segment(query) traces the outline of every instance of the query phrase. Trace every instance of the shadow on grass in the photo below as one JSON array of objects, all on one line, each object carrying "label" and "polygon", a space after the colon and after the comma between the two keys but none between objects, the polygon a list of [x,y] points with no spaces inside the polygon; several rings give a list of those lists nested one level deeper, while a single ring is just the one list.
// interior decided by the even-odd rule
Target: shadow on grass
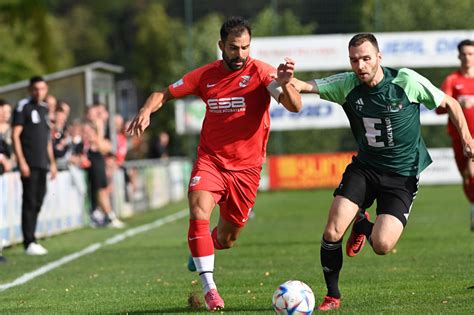
[{"label": "shadow on grass", "polygon": [[[193,309],[186,307],[177,307],[173,308],[168,308],[151,310],[130,311],[126,313],[131,314],[176,314],[185,313],[183,314],[209,313],[204,307],[195,309]],[[273,314],[272,310],[268,308],[261,308],[257,307],[253,308],[237,308],[227,307],[221,311],[226,313],[230,313],[234,312],[237,314],[253,313],[258,314]],[[220,311],[216,311],[216,315],[220,313]]]}]

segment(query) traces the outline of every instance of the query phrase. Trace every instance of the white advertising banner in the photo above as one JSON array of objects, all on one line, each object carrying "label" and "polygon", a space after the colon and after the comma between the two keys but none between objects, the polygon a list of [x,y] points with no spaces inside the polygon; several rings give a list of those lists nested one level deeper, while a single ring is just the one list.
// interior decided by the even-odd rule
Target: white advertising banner
[{"label": "white advertising banner", "polygon": [[181,135],[184,134],[191,134],[200,133],[201,128],[204,118],[205,114],[206,106],[202,100],[195,98],[191,99],[177,100],[175,103],[175,112],[176,132]]},{"label": "white advertising banner", "polygon": [[[270,37],[253,37],[251,45],[251,56],[276,66],[283,61],[284,57],[289,56],[295,60],[297,71],[341,70],[350,68],[348,54],[348,43],[354,34],[333,34],[331,35],[317,35]],[[382,53],[382,65],[399,68],[400,67],[452,67],[460,65],[457,56],[457,45],[461,40],[474,37],[474,30],[462,30],[458,31],[399,32],[395,33],[375,33]]]},{"label": "white advertising banner", "polygon": [[[170,202],[185,199],[188,181],[192,166],[191,161],[186,158],[170,158],[165,160],[134,161],[126,162],[127,167],[130,177],[126,187],[123,170],[117,171],[114,181],[113,199],[118,207],[113,209],[119,215],[131,215],[141,211],[154,209]],[[47,237],[82,227],[89,222],[89,205],[86,201],[87,187],[85,171],[70,166],[69,171],[59,172],[55,180],[48,180],[48,189],[38,220],[36,232],[36,237]],[[0,176],[0,244],[9,245],[20,243],[23,239],[21,224],[22,186],[19,172],[8,172]],[[126,203],[131,203],[133,207],[126,212],[123,208]],[[127,187],[128,199],[124,194]]]},{"label": "white advertising banner", "polygon": [[453,150],[450,148],[436,148],[428,150],[434,162],[425,170],[421,173],[420,178],[420,184],[427,184],[431,185],[436,184],[461,184],[462,180],[461,176],[458,170],[455,162]]},{"label": "white advertising banner", "polygon": [[[274,66],[282,62],[287,55],[296,60],[297,71],[338,70],[350,70],[347,47],[349,41],[354,34],[333,34],[331,35],[317,35],[274,37],[253,37],[251,47],[251,54],[254,58],[262,60]],[[401,32],[395,33],[375,33],[382,53],[382,65],[398,68],[403,67],[454,67],[459,66],[457,44],[462,40],[468,38],[474,38],[474,30],[461,30],[459,31]],[[335,128],[348,126],[348,122],[339,106],[310,95],[303,95],[303,101],[304,107],[301,113],[295,114],[287,112],[273,101],[271,105],[272,130],[283,130],[317,128]],[[178,134],[199,133],[205,113],[205,105],[200,99],[191,98],[177,101],[175,107],[176,126]],[[422,106],[421,118],[422,124],[438,125],[447,123],[447,115],[437,115]],[[222,57],[219,51],[218,58]]]},{"label": "white advertising banner", "polygon": [[[302,94],[303,107],[302,111],[298,113],[292,113],[286,110],[283,106],[272,99],[270,107],[271,125],[271,130],[276,131],[302,129],[323,129],[349,127],[349,123],[341,106],[337,104],[320,99],[317,94]],[[177,132],[180,134],[195,133],[199,133],[201,128],[204,117],[206,105],[199,99],[185,102],[180,100],[176,102],[175,109]],[[423,106],[421,106],[420,117],[422,124],[429,125],[443,125],[447,123],[448,115],[439,115]]]},{"label": "white advertising banner", "polygon": [[[45,197],[42,209],[39,214],[36,232],[36,236],[41,237],[50,236],[83,226],[84,220],[84,191],[81,191],[76,185],[69,172],[60,172],[54,181],[48,180],[48,191]],[[21,221],[22,187],[19,172],[4,173],[0,178],[0,192],[2,197],[0,199],[0,241],[7,245],[21,242],[23,238],[21,230]],[[82,173],[81,178],[84,182],[84,174]]]}]

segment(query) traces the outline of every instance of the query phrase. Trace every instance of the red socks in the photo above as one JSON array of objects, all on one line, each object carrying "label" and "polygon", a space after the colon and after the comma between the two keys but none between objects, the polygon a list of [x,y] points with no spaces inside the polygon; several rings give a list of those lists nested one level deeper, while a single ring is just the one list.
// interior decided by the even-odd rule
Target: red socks
[{"label": "red socks", "polygon": [[188,233],[188,245],[192,255],[192,257],[200,257],[212,255],[214,254],[214,247],[209,228],[210,220],[190,220],[189,228]]},{"label": "red socks", "polygon": [[214,254],[214,249],[221,250],[226,248],[220,244],[217,237],[217,226],[213,229],[212,233],[209,233],[209,228],[210,220],[189,220],[188,241],[188,245],[192,255],[192,257],[199,257],[208,256]]}]

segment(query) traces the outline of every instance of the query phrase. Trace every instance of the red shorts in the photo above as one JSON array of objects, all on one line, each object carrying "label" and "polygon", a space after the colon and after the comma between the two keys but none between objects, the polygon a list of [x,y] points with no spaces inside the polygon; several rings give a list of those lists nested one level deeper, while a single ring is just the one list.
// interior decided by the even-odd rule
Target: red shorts
[{"label": "red shorts", "polygon": [[237,226],[244,226],[248,219],[250,213],[254,204],[260,179],[261,166],[243,170],[233,171],[224,169],[217,165],[206,155],[200,155],[196,161],[192,170],[190,182],[188,188],[188,192],[199,190],[209,191],[213,196],[215,201],[220,207],[220,215],[226,220]]}]

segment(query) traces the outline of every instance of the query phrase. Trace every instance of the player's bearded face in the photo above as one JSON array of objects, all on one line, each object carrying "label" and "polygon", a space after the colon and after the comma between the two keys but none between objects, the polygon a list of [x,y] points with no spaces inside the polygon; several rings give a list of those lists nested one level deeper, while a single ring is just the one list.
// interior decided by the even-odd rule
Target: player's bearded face
[{"label": "player's bearded face", "polygon": [[247,60],[249,55],[250,45],[250,37],[247,31],[237,36],[230,34],[225,42],[220,41],[219,46],[222,51],[222,57],[228,69],[233,71],[240,70],[245,64]]},{"label": "player's bearded face", "polygon": [[237,57],[233,58],[229,57],[224,51],[222,53],[222,57],[229,69],[234,71],[236,70],[240,70],[246,62],[247,58],[245,58]]},{"label": "player's bearded face", "polygon": [[371,85],[375,78],[380,67],[381,56],[379,51],[368,41],[366,41],[360,45],[355,47],[351,46],[349,49],[349,56],[352,69],[361,81],[367,84]]}]

